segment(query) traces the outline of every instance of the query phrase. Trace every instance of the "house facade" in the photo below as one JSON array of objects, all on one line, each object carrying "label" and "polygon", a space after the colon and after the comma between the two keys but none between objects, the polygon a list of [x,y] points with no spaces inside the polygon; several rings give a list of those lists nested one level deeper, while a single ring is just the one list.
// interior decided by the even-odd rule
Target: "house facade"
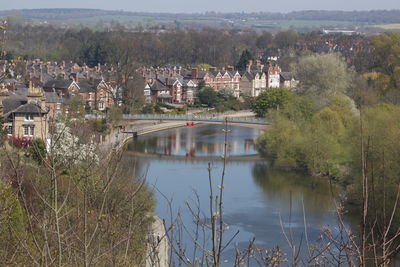
[{"label": "house facade", "polygon": [[2,104],[1,115],[6,119],[5,125],[9,138],[23,138],[29,140],[38,139],[46,140],[49,128],[48,125],[48,111],[45,102],[45,95],[41,88],[34,87],[30,85],[25,96],[17,94],[14,94],[6,96],[5,92],[2,93]]}]

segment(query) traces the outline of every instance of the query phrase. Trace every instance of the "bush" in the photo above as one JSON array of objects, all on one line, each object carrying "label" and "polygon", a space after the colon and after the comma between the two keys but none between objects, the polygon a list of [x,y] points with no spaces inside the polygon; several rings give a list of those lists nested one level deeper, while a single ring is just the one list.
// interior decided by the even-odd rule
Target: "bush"
[{"label": "bush", "polygon": [[[343,166],[351,162],[351,151],[350,147],[353,128],[356,126],[354,112],[352,112],[350,103],[346,98],[336,96],[331,98],[328,105],[319,110],[312,104],[313,102],[306,97],[295,97],[293,101],[288,102],[286,106],[281,110],[269,110],[268,116],[272,123],[271,127],[258,141],[260,149],[263,152],[273,156],[277,165],[285,166],[306,168],[310,173],[327,175],[336,177],[345,175]],[[309,103],[303,106],[302,103]]]},{"label": "bush", "polygon": [[29,147],[26,154],[29,158],[31,158],[35,161],[40,164],[42,163],[46,156],[47,151],[46,150],[46,146],[43,140],[39,139],[34,139],[32,143]]}]

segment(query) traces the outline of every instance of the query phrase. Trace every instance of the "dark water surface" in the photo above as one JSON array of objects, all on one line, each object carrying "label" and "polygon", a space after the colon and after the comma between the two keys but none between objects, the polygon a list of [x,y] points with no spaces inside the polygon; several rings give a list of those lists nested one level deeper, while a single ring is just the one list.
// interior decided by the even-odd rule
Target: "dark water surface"
[{"label": "dark water surface", "polygon": [[[225,236],[228,240],[237,230],[241,230],[234,243],[243,248],[251,238],[255,237],[258,244],[265,248],[271,248],[279,245],[288,254],[288,246],[282,231],[282,225],[287,232],[291,228],[295,241],[299,243],[304,231],[303,202],[304,204],[308,235],[310,240],[316,240],[324,227],[337,227],[337,221],[333,199],[338,195],[339,190],[331,185],[327,179],[313,178],[299,173],[274,170],[263,160],[247,159],[246,156],[257,154],[254,145],[254,141],[260,134],[260,130],[242,127],[230,126],[228,153],[230,157],[227,165],[224,192],[224,216],[229,228]],[[217,191],[222,169],[222,162],[218,157],[223,154],[223,145],[224,139],[223,126],[213,125],[181,128],[155,133],[140,137],[131,144],[126,156],[136,160],[140,173],[147,173],[148,184],[155,189],[155,197],[157,202],[156,211],[157,215],[169,223],[171,215],[165,197],[172,200],[174,217],[180,211],[185,224],[191,230],[192,219],[185,203],[189,202],[193,205],[196,193],[199,197],[202,211],[208,216],[209,187],[207,165],[211,162],[213,179],[214,183],[213,188]],[[233,245],[224,258],[230,263],[233,256]],[[191,246],[189,237],[184,234],[183,239],[189,252]]]}]

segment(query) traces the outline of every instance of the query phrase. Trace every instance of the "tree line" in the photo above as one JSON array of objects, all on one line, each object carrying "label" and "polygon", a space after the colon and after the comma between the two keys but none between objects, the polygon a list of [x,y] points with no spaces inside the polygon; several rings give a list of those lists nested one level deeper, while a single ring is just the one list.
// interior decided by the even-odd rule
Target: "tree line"
[{"label": "tree line", "polygon": [[350,67],[341,56],[333,54],[303,56],[292,66],[299,76],[300,83],[295,93],[283,88],[262,93],[253,104],[253,108],[259,115],[267,117],[272,123],[269,129],[258,141],[260,150],[275,166],[296,168],[316,176],[327,176],[341,184],[345,191],[344,206],[360,216],[359,231],[360,266],[389,266],[392,259],[399,251],[400,223],[399,195],[400,191],[399,168],[399,145],[397,141],[400,136],[399,98],[400,90],[398,79],[400,34],[393,33],[373,37],[372,42],[375,49],[373,55],[377,60],[369,72],[359,75]]},{"label": "tree line", "polygon": [[[125,29],[122,25],[116,24],[110,29],[106,31],[95,31],[89,28],[75,29],[62,29],[49,26],[36,26],[13,24],[11,22],[7,34],[7,48],[8,54],[7,59],[34,59],[39,58],[45,61],[72,61],[80,63],[85,63],[91,66],[99,64],[115,64],[115,54],[122,50],[128,51],[131,58],[136,62],[150,66],[158,66],[170,64],[178,64],[184,66],[193,66],[204,63],[219,67],[230,65],[235,66],[238,62],[242,52],[248,49],[253,57],[264,56],[280,56],[279,63],[286,67],[296,56],[318,49],[318,44],[323,45],[329,40],[344,47],[342,52],[358,69],[362,69],[368,61],[369,39],[361,36],[324,36],[316,32],[310,33],[299,33],[292,31],[284,31],[273,35],[269,32],[262,32],[213,29],[195,30],[170,30],[162,32],[152,32],[138,29],[134,31]],[[350,49],[352,44],[361,42],[364,51],[357,51]],[[317,44],[311,49],[299,45],[300,43]]]}]

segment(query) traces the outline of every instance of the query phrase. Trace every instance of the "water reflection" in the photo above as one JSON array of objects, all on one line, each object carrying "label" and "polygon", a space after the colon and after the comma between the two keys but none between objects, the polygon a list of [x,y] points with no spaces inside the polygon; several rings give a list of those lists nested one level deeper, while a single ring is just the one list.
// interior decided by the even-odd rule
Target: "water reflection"
[{"label": "water reflection", "polygon": [[252,175],[255,182],[264,192],[265,199],[269,202],[273,201],[274,202],[284,203],[288,208],[290,204],[290,199],[292,199],[292,208],[297,210],[302,208],[301,201],[302,199],[309,212],[315,212],[326,211],[332,209],[332,199],[338,195],[339,189],[337,185],[331,183],[324,178],[314,177],[298,172],[279,170],[271,168],[265,163],[255,163],[252,169]]},{"label": "water reflection", "polygon": [[[218,125],[209,125],[174,129],[160,132],[149,135],[144,138],[140,138],[135,142],[131,143],[130,149],[134,151],[150,154],[156,154],[168,156],[183,156],[190,157],[223,155],[224,146],[224,136],[222,133],[224,126]],[[243,130],[243,127],[232,126],[228,126],[230,132],[228,136],[228,154],[232,156],[248,155],[257,153],[254,147],[254,137],[258,135],[261,130],[253,129],[249,129]]]}]

